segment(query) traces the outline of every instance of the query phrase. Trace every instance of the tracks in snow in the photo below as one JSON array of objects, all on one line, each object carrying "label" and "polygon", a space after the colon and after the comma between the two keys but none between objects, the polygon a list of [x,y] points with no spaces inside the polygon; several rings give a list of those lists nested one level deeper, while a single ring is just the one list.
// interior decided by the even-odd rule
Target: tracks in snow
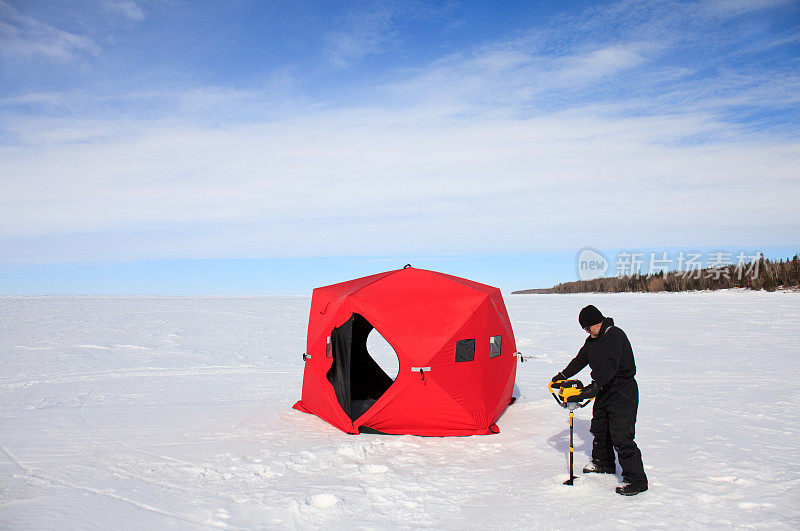
[{"label": "tracks in snow", "polygon": [[138,501],[134,499],[116,494],[107,490],[90,487],[48,475],[38,470],[23,465],[10,450],[0,443],[0,449],[19,470],[20,474],[11,474],[11,478],[34,479],[50,485],[73,489],[110,498],[130,505],[136,508],[154,513],[187,523],[202,527],[232,529],[229,525],[215,521],[203,521],[169,511]]},{"label": "tracks in snow", "polygon": [[132,452],[160,459],[166,461],[180,464],[192,467],[198,467],[193,463],[189,462],[167,456],[162,455],[135,448],[130,446],[111,434],[98,426],[90,422],[86,417],[84,411],[84,404],[82,401],[80,408],[80,416],[84,423],[87,427],[96,431],[115,443],[129,451]]},{"label": "tracks in snow", "polygon": [[137,378],[172,377],[235,375],[293,374],[291,371],[277,371],[259,368],[250,365],[238,366],[206,366],[182,368],[174,368],[152,367],[117,370],[108,370],[65,374],[57,377],[42,379],[23,380],[14,382],[0,383],[0,391],[4,391],[41,385],[83,382],[92,382],[116,379]]}]

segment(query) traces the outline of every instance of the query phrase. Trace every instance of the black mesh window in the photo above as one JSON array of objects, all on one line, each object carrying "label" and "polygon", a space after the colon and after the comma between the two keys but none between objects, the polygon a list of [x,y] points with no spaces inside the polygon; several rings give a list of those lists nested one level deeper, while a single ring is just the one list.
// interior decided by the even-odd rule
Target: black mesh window
[{"label": "black mesh window", "polygon": [[466,339],[457,341],[456,347],[455,362],[465,362],[474,360],[475,350],[475,339]]},{"label": "black mesh window", "polygon": [[497,335],[490,338],[490,358],[500,356],[501,352],[501,347],[502,335]]}]

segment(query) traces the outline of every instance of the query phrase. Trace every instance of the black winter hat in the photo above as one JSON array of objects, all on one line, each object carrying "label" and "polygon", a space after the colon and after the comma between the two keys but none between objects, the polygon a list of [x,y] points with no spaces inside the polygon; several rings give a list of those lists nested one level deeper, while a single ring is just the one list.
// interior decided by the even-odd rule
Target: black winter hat
[{"label": "black winter hat", "polygon": [[600,323],[604,318],[601,312],[593,305],[588,305],[581,310],[579,316],[579,322],[581,327],[585,329],[596,324]]}]

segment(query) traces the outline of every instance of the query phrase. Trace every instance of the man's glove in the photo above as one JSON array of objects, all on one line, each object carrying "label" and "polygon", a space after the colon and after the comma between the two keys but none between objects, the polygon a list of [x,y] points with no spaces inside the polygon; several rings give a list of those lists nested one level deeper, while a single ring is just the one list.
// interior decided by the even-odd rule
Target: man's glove
[{"label": "man's glove", "polygon": [[564,373],[560,372],[558,374],[554,376],[551,380],[551,382],[554,382],[567,379],[563,374]]},{"label": "man's glove", "polygon": [[598,386],[593,382],[592,382],[581,390],[580,394],[573,395],[566,398],[566,402],[581,402],[581,401],[593,398],[596,396],[599,390]]}]

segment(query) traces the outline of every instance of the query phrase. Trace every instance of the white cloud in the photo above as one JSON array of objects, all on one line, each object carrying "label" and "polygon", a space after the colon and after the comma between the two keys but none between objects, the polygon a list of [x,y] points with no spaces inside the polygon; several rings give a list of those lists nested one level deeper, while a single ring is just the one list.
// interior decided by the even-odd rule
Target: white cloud
[{"label": "white cloud", "polygon": [[416,36],[402,33],[396,26],[404,21],[423,20],[428,21],[440,19],[454,7],[448,3],[437,3],[429,4],[424,1],[409,0],[404,2],[381,1],[368,3],[355,3],[342,20],[333,20],[333,29],[324,39],[326,46],[325,53],[330,63],[336,68],[348,68],[368,56],[381,54],[398,46],[405,40]]},{"label": "white cloud", "polygon": [[338,68],[347,67],[366,56],[383,52],[393,39],[392,24],[395,11],[389,4],[378,6],[368,11],[361,11],[349,14],[343,28],[328,35],[327,40],[327,54],[332,64]]},{"label": "white cloud", "polygon": [[145,17],[145,13],[137,3],[132,0],[103,0],[103,8],[111,13],[119,15],[135,21],[142,21]]},{"label": "white cloud", "polygon": [[[673,141],[696,133],[728,128],[703,115],[611,119],[585,110],[520,120],[496,117],[445,123],[379,109],[360,113],[332,112],[269,123],[211,129],[157,125],[128,134],[106,127],[110,135],[98,138],[98,125],[86,124],[87,143],[76,137],[74,124],[58,135],[65,140],[60,145],[51,140],[59,128],[50,122],[44,145],[3,149],[0,154],[3,195],[0,224],[5,242],[44,242],[64,234],[73,243],[58,256],[144,258],[148,251],[163,256],[280,256],[349,253],[433,252],[525,250],[586,245],[667,245],[716,244],[722,239],[758,244],[754,227],[778,237],[800,224],[794,203],[800,192],[795,170],[800,146],[728,142],[714,145],[680,146]],[[19,244],[3,246],[6,260],[23,253]]]},{"label": "white cloud", "polygon": [[460,54],[446,57],[402,80],[382,88],[391,99],[409,102],[435,102],[440,107],[460,107],[462,111],[474,108],[483,113],[488,107],[495,111],[522,109],[555,93],[565,96],[589,89],[595,84],[645,64],[659,53],[659,46],[653,43],[638,42],[612,45],[580,47],[569,53],[554,55],[544,53],[528,38],[484,46],[471,55]]},{"label": "white cloud", "polygon": [[607,76],[641,65],[648,60],[645,53],[655,48],[642,43],[634,43],[630,44],[609,46],[575,56],[569,56],[557,61],[553,69],[542,76],[554,84],[559,83],[563,86],[572,86],[590,83]]},{"label": "white cloud", "polygon": [[64,94],[57,92],[34,92],[0,99],[0,107],[8,107],[18,105],[39,105],[45,107],[62,105],[64,101]]},{"label": "white cloud", "polygon": [[27,60],[40,57],[63,62],[68,62],[83,54],[98,55],[101,48],[89,37],[68,32],[38,21],[28,16],[22,14],[9,4],[0,0],[0,57]]},{"label": "white cloud", "polygon": [[722,19],[735,17],[766,9],[772,9],[791,4],[793,0],[711,0],[698,5],[698,11],[707,18],[716,19]]}]

